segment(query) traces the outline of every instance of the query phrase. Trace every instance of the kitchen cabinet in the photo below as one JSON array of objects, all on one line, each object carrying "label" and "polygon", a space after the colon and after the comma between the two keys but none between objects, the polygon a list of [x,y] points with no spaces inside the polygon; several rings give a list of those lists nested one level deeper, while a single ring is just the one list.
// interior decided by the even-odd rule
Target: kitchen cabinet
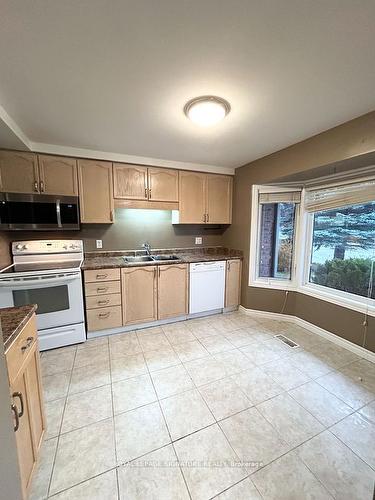
[{"label": "kitchen cabinet", "polygon": [[12,408],[14,416],[16,443],[23,494],[24,498],[27,498],[33,472],[36,465],[45,428],[45,424],[39,355],[35,313],[5,354],[6,358],[11,397],[13,404]]},{"label": "kitchen cabinet", "polygon": [[133,324],[151,322],[157,319],[157,266],[145,266],[141,267],[121,268],[123,321],[124,326]]},{"label": "kitchen cabinet", "polygon": [[114,223],[114,218],[113,192],[112,173],[112,163],[104,161],[90,160],[78,160],[78,168],[79,190],[81,221],[83,223]]},{"label": "kitchen cabinet", "polygon": [[171,265],[163,265],[158,267],[158,320],[163,319],[176,317],[188,314],[188,268],[187,264],[173,264]]},{"label": "kitchen cabinet", "polygon": [[40,192],[42,193],[54,195],[78,196],[77,162],[75,158],[71,158],[46,155],[38,155],[39,172],[40,182]]},{"label": "kitchen cabinet", "polygon": [[[128,164],[115,163],[113,166],[114,188],[114,198],[118,199],[143,201],[150,202],[167,202],[178,203],[178,171],[172,169],[168,169]],[[134,207],[140,206],[133,203]]]},{"label": "kitchen cabinet", "polygon": [[179,174],[179,211],[173,214],[173,223],[178,224],[231,224],[232,202],[232,188],[233,182],[232,177],[223,175],[205,174],[197,172],[184,171]]},{"label": "kitchen cabinet", "polygon": [[238,307],[240,303],[241,283],[241,273],[242,263],[240,259],[231,259],[226,261],[226,276],[225,299],[225,308],[231,308]]},{"label": "kitchen cabinet", "polygon": [[37,156],[32,153],[28,153],[13,151],[8,151],[0,150],[0,192],[19,193],[24,193],[28,194],[39,192],[39,176]]}]

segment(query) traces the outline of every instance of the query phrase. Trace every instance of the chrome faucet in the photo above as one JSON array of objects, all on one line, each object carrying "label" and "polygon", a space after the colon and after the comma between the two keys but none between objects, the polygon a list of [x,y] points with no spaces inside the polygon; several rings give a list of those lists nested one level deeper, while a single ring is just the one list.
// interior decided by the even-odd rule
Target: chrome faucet
[{"label": "chrome faucet", "polygon": [[147,242],[146,242],[142,244],[142,248],[144,248],[146,252],[147,255],[150,255],[151,245]]}]

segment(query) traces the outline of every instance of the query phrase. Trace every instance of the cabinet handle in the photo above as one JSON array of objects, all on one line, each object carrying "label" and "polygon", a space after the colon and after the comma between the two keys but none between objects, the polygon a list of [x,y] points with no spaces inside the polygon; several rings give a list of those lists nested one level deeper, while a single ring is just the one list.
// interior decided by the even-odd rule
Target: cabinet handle
[{"label": "cabinet handle", "polygon": [[18,413],[18,417],[22,417],[24,413],[24,406],[22,393],[17,391],[12,394],[13,399],[14,398],[18,397],[20,402],[21,408],[19,412]]},{"label": "cabinet handle", "polygon": [[15,420],[14,432],[17,432],[19,428],[19,413],[16,405],[14,404],[11,405],[11,410],[12,410],[14,414]]},{"label": "cabinet handle", "polygon": [[160,265],[158,268],[158,276],[160,279],[160,272],[161,274]]},{"label": "cabinet handle", "polygon": [[206,217],[206,222],[209,222],[209,215],[207,212]]},{"label": "cabinet handle", "polygon": [[151,187],[148,191],[149,197],[150,200],[151,198]]},{"label": "cabinet handle", "polygon": [[111,301],[108,299],[104,300],[100,300],[97,302],[99,306],[100,305],[105,305],[109,303]]},{"label": "cabinet handle", "polygon": [[40,181],[40,190],[42,193],[46,190],[45,189],[44,181]]},{"label": "cabinet handle", "polygon": [[97,290],[98,293],[102,292],[106,292],[108,289],[108,287],[98,287]]},{"label": "cabinet handle", "polygon": [[28,337],[26,341],[25,346],[24,344],[21,348],[22,353],[23,353],[29,348],[32,343],[34,339],[34,337]]},{"label": "cabinet handle", "polygon": [[39,192],[39,188],[38,183],[36,180],[34,183],[34,190],[35,192]]},{"label": "cabinet handle", "polygon": [[230,267],[231,265],[230,261],[228,261],[228,271],[230,271]]},{"label": "cabinet handle", "polygon": [[206,220],[206,214],[203,214],[203,221],[205,224]]},{"label": "cabinet handle", "polygon": [[106,312],[108,313],[101,313],[98,315],[100,319],[104,319],[109,317],[110,313],[111,312]]},{"label": "cabinet handle", "polygon": [[147,200],[148,196],[148,190],[149,189],[145,188],[145,197]]},{"label": "cabinet handle", "polygon": [[97,274],[96,277],[96,279],[103,279],[107,278],[108,274]]},{"label": "cabinet handle", "polygon": [[110,212],[110,219],[112,223],[114,220],[114,212],[112,209]]}]

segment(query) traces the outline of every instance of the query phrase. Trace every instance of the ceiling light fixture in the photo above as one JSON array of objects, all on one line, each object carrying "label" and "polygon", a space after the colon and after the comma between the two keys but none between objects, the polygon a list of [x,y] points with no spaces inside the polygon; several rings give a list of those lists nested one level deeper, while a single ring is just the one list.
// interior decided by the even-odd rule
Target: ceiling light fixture
[{"label": "ceiling light fixture", "polygon": [[229,113],[231,108],[229,103],[225,100],[216,96],[200,96],[188,101],[184,107],[184,113],[192,122],[202,127],[208,127],[216,124],[222,120]]}]

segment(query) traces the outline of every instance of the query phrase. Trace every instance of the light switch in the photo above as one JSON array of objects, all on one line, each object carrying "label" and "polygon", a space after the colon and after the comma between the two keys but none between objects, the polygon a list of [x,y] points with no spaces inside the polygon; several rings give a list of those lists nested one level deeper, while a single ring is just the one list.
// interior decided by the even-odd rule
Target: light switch
[{"label": "light switch", "polygon": [[97,249],[101,249],[102,247],[102,240],[96,240],[96,247]]},{"label": "light switch", "polygon": [[202,237],[195,237],[195,244],[197,245],[201,245],[202,243]]}]

